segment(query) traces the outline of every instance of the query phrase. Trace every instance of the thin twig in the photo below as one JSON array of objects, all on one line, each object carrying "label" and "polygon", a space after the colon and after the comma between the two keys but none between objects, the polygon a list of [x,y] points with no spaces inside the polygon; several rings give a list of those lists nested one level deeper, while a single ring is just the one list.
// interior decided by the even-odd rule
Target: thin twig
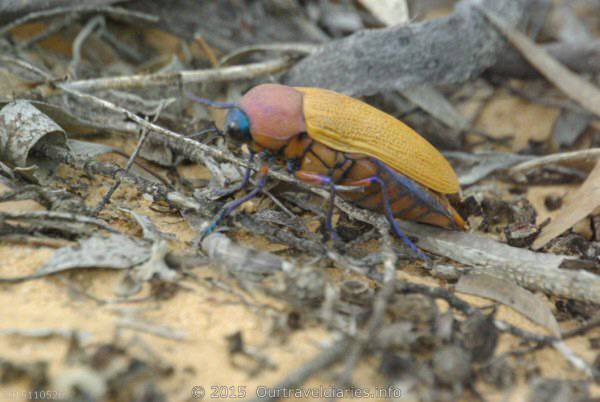
[{"label": "thin twig", "polygon": [[431,287],[426,285],[406,282],[399,282],[396,288],[396,292],[401,293],[417,293],[426,295],[431,298],[441,299],[447,302],[450,306],[466,315],[471,315],[476,313],[478,309],[472,306],[448,290],[443,288],[435,287]]},{"label": "thin twig", "polygon": [[36,43],[44,40],[66,28],[70,26],[77,17],[76,15],[68,15],[60,20],[52,22],[45,30],[37,34],[18,44],[16,48],[22,49],[26,49]]},{"label": "thin twig", "polygon": [[509,173],[515,173],[529,170],[535,168],[549,165],[550,164],[561,164],[578,162],[581,163],[591,163],[599,159],[600,159],[600,148],[589,148],[591,149],[586,149],[568,152],[558,153],[539,157],[532,160],[526,161],[512,167],[509,171]]},{"label": "thin twig", "polygon": [[81,60],[81,47],[88,37],[92,34],[94,30],[105,25],[105,21],[104,17],[100,15],[90,19],[84,27],[78,34],[73,43],[72,48],[72,59],[69,65],[67,70],[70,77],[75,78],[77,77],[77,69],[79,64]]},{"label": "thin twig", "polygon": [[92,210],[91,214],[94,216],[98,215],[109,201],[115,191],[117,190],[121,183],[123,175],[128,173],[144,142],[147,137],[148,130],[144,128],[141,133],[140,138],[133,153],[127,162],[125,169],[121,173],[117,178],[111,187],[103,197],[96,207]]},{"label": "thin twig", "polygon": [[197,83],[208,82],[217,82],[250,79],[259,76],[279,72],[288,68],[293,62],[293,58],[285,57],[252,64],[219,68],[173,72],[160,73],[89,79],[69,82],[59,86],[64,90],[92,91],[112,89],[129,89],[142,87],[147,88],[166,86],[178,86]]},{"label": "thin twig", "polygon": [[4,36],[11,30],[30,21],[42,18],[45,18],[68,13],[77,13],[92,12],[103,13],[115,16],[116,17],[131,17],[146,22],[156,22],[160,19],[156,16],[145,13],[130,10],[117,7],[107,6],[81,6],[77,7],[59,7],[51,9],[34,12],[28,14],[11,22],[0,28],[0,37]]},{"label": "thin twig", "polygon": [[23,245],[23,244],[34,247],[40,247],[59,248],[64,247],[71,246],[75,244],[74,242],[58,238],[48,237],[44,237],[20,234],[10,234],[8,235],[0,235],[0,240],[3,242]]},{"label": "thin twig", "polygon": [[595,328],[600,327],[600,313],[599,313],[581,326],[563,332],[561,338],[566,339],[577,336],[580,336]]},{"label": "thin twig", "polygon": [[586,361],[579,356],[566,345],[566,343],[561,340],[552,343],[553,348],[564,356],[567,361],[574,367],[582,372],[589,378],[593,377],[593,372],[592,368],[588,365]]},{"label": "thin twig", "polygon": [[120,232],[111,227],[101,220],[92,217],[74,214],[73,213],[50,211],[32,211],[28,212],[0,212],[0,219],[25,220],[37,220],[41,219],[58,220],[62,220],[95,226],[113,233],[118,233]]},{"label": "thin twig", "polygon": [[186,333],[178,330],[172,329],[168,327],[155,325],[139,321],[134,320],[130,318],[122,318],[116,321],[116,326],[119,328],[125,328],[143,332],[157,336],[162,338],[174,340],[179,341],[184,340],[188,337]]},{"label": "thin twig", "polygon": [[[148,131],[148,127],[143,127],[140,136],[139,140],[134,151],[129,158],[123,171],[115,181],[111,187],[96,207],[92,211],[92,215],[97,216],[102,210],[109,201],[113,193],[117,190],[120,185],[122,181],[123,176],[128,174],[136,159],[147,137]],[[164,108],[167,103],[163,101],[159,106],[153,117],[152,122],[156,122],[160,114]]]},{"label": "thin twig", "polygon": [[101,38],[110,44],[119,54],[132,61],[136,63],[141,63],[145,61],[144,55],[139,51],[133,47],[122,41],[115,35],[107,29],[102,29],[100,33]]},{"label": "thin twig", "polygon": [[199,33],[195,35],[194,40],[198,43],[209,60],[211,64],[214,68],[219,66],[219,62],[216,57],[212,49],[204,39],[204,37]]},{"label": "thin twig", "polygon": [[45,80],[53,80],[54,77],[48,72],[43,70],[24,60],[8,56],[0,56],[0,63],[10,63],[22,68],[26,70],[34,73],[38,75]]},{"label": "thin twig", "polygon": [[318,45],[309,43],[275,43],[271,44],[260,44],[241,47],[221,58],[218,64],[222,66],[228,64],[231,60],[241,56],[260,51],[266,51],[279,52],[293,54],[305,55],[313,53],[318,47]]},{"label": "thin twig", "polygon": [[[503,359],[508,356],[521,356],[544,348],[553,345],[558,339],[551,337],[547,337],[544,339],[533,340],[537,343],[529,347],[510,350],[497,356],[488,362],[488,365]],[[563,340],[578,336],[584,335],[591,330],[600,326],[600,315],[598,315],[580,326],[563,332],[561,338]],[[502,322],[498,324],[502,329],[505,328],[506,323]],[[512,334],[518,336],[521,334]]]}]

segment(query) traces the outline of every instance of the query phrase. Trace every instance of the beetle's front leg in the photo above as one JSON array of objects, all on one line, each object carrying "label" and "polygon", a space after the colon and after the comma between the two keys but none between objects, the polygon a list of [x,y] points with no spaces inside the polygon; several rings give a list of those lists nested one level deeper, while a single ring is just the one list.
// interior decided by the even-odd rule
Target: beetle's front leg
[{"label": "beetle's front leg", "polygon": [[251,172],[252,171],[251,166],[254,159],[255,153],[254,151],[250,150],[248,161],[248,166],[245,171],[243,179],[239,184],[232,186],[228,188],[223,188],[215,190],[213,194],[216,198],[220,198],[228,196],[237,192],[245,188],[248,184],[250,180]]},{"label": "beetle's front leg", "polygon": [[250,181],[251,174],[253,169],[251,167],[255,156],[258,156],[259,162],[264,156],[269,154],[268,150],[262,150],[258,152],[255,150],[250,149],[248,161],[247,160],[248,166],[244,172],[244,176],[241,182],[236,185],[232,186],[228,188],[224,188],[213,191],[213,195],[216,199],[225,197],[233,194],[247,187],[247,186]]},{"label": "beetle's front leg", "polygon": [[229,215],[238,207],[247,201],[253,198],[265,187],[267,179],[268,167],[265,165],[260,168],[258,178],[258,182],[255,188],[246,195],[238,199],[232,201],[226,204],[217,215],[211,223],[203,232],[201,237],[203,238],[212,232],[217,226],[222,219]]}]

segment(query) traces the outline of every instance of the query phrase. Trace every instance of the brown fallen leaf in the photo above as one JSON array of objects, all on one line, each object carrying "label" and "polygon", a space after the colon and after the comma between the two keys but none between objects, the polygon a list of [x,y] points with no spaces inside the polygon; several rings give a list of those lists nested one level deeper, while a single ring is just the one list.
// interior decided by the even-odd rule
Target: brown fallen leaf
[{"label": "brown fallen leaf", "polygon": [[531,63],[536,69],[565,94],[585,108],[600,117],[600,90],[592,84],[571,71],[555,59],[545,50],[536,44],[526,36],[513,28],[500,17],[492,12],[481,7],[479,9],[507,38],[514,47],[518,49],[525,59]]},{"label": "brown fallen leaf", "polygon": [[548,329],[553,336],[560,338],[561,336],[560,328],[554,316],[548,306],[532,293],[515,284],[515,283],[484,274],[473,274],[462,276],[456,286],[456,291],[490,299],[501,303],[510,307],[532,321]]},{"label": "brown fallen leaf", "polygon": [[600,163],[597,163],[583,184],[565,200],[562,207],[555,220],[545,227],[543,229],[538,237],[531,246],[535,249],[539,249],[559,235],[593,212],[600,204]]}]

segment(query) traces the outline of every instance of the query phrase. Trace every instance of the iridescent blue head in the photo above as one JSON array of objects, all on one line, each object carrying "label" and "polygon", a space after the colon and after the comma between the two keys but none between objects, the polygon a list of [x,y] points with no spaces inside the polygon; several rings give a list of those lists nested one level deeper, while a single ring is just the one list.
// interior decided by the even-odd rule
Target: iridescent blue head
[{"label": "iridescent blue head", "polygon": [[242,109],[239,104],[231,102],[218,102],[194,96],[193,94],[188,92],[187,96],[194,101],[205,105],[211,107],[223,109],[230,109],[226,117],[224,133],[236,141],[247,142],[253,140],[250,131],[250,120],[247,114]]},{"label": "iridescent blue head", "polygon": [[225,124],[225,134],[229,136],[236,141],[244,142],[248,142],[252,140],[252,137],[250,131],[250,120],[248,116],[242,109],[238,107],[233,107],[227,114]]}]

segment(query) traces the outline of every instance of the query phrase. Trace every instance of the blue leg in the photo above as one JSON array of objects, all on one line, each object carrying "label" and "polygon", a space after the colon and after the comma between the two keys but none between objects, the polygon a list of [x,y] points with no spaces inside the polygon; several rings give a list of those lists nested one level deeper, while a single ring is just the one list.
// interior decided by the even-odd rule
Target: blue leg
[{"label": "blue leg", "polygon": [[324,175],[312,172],[299,170],[295,171],[295,175],[301,180],[312,183],[329,186],[329,192],[330,194],[328,202],[328,210],[327,210],[325,226],[331,238],[334,242],[338,240],[338,236],[333,226],[332,220],[334,205],[336,185],[329,176]]},{"label": "blue leg", "polygon": [[385,214],[391,226],[394,233],[403,240],[406,245],[418,256],[426,262],[430,262],[430,260],[410,239],[400,228],[396,221],[391,208],[388,196],[388,190],[384,180],[377,176],[373,176],[373,180],[379,183],[380,187],[381,187],[383,204],[384,204]]},{"label": "blue leg", "polygon": [[230,214],[238,207],[242,204],[249,200],[253,198],[265,187],[267,179],[267,174],[261,172],[260,178],[257,185],[253,190],[243,197],[230,202],[226,204],[213,221],[208,228],[203,231],[202,237],[204,237],[211,233],[217,226],[222,219]]},{"label": "blue leg", "polygon": [[[229,188],[225,188],[214,191],[214,195],[219,198],[231,195],[238,191],[239,191],[247,186],[250,180],[251,173],[252,169],[249,167],[247,167],[243,179],[238,185],[233,186]],[[250,151],[248,162],[251,165],[253,161],[255,153],[252,151]]]}]

